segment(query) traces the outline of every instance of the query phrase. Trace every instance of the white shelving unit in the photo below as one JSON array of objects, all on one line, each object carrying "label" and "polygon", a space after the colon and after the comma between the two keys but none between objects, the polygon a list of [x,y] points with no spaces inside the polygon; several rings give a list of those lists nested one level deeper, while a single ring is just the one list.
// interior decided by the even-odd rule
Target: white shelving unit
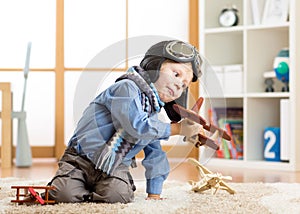
[{"label": "white shelving unit", "polygon": [[[254,25],[252,14],[251,0],[200,0],[199,9],[200,25],[199,29],[200,41],[199,40],[201,54],[206,58],[211,66],[222,66],[239,64],[243,66],[242,89],[242,93],[224,93],[221,87],[222,83],[218,79],[215,73],[205,74],[201,81],[200,95],[206,97],[204,105],[204,116],[210,106],[217,107],[220,105],[243,107],[244,139],[244,155],[243,160],[230,160],[218,158],[214,158],[209,161],[207,165],[216,165],[221,166],[225,165],[250,168],[272,169],[277,170],[300,171],[300,140],[299,136],[300,128],[300,28],[300,1],[296,0],[289,0],[289,20],[283,23],[268,25],[260,24]],[[264,142],[263,135],[265,127],[280,127],[280,99],[289,99],[290,103],[290,128],[289,132],[290,140],[290,154],[289,162],[272,162],[264,160]],[[266,86],[264,82],[263,72],[273,70],[273,62],[280,49],[288,47],[290,51],[290,75],[289,92],[281,92],[282,82],[275,80],[275,92],[265,92]],[[239,22],[237,26],[231,27],[221,27],[218,22],[218,17],[222,9],[229,5],[235,5],[239,12]],[[260,12],[260,16],[262,17],[266,0],[258,0]],[[238,82],[233,81],[229,83],[233,86]]]}]

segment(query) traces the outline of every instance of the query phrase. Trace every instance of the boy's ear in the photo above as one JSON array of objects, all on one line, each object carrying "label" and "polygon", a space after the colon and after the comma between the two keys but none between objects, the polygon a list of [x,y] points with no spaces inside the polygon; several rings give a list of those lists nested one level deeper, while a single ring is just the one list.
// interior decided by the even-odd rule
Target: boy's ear
[{"label": "boy's ear", "polygon": [[148,74],[152,83],[155,83],[159,77],[159,74],[161,65],[165,59],[161,57],[153,56],[148,56],[143,59],[140,64],[140,67],[144,69]]},{"label": "boy's ear", "polygon": [[176,122],[180,121],[182,119],[180,115],[173,109],[173,104],[177,104],[185,108],[187,107],[188,92],[188,88],[186,88],[185,91],[183,91],[182,95],[177,99],[173,101],[166,103],[165,104],[164,108],[170,120]]}]

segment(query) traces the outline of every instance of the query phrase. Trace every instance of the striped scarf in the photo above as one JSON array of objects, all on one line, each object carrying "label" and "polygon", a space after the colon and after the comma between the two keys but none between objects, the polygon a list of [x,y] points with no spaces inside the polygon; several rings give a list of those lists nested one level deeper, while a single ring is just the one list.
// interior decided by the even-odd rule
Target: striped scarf
[{"label": "striped scarf", "polygon": [[[96,163],[96,168],[101,170],[107,174],[111,174],[121,162],[135,144],[137,139],[133,139],[129,137],[126,137],[127,141],[125,138],[126,132],[122,129],[118,129],[109,141],[101,147],[94,157],[94,163]],[[142,103],[143,111],[148,113],[148,117],[153,112],[159,112],[161,108],[164,104],[159,98],[158,94],[153,84],[153,83],[148,84],[148,77],[146,72],[139,67],[131,67],[126,73],[116,80],[129,79],[135,82],[142,92]]]}]

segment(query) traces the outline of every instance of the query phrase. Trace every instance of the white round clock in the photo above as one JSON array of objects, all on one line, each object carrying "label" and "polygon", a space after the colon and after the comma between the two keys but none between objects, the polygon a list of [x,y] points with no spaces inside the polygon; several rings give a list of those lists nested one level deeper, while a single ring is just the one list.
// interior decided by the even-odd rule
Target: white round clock
[{"label": "white round clock", "polygon": [[239,20],[238,17],[238,10],[235,8],[226,8],[222,10],[219,16],[219,24],[224,27],[228,27],[235,26],[237,25]]}]

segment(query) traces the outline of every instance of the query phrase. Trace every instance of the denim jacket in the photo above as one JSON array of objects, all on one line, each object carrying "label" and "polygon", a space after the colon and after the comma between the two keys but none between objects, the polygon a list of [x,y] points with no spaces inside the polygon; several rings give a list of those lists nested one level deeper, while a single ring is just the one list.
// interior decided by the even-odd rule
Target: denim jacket
[{"label": "denim jacket", "polygon": [[149,115],[143,111],[142,106],[141,90],[132,80],[124,79],[112,85],[96,97],[85,110],[69,143],[69,146],[73,146],[76,150],[78,154],[83,155],[93,161],[94,155],[98,149],[110,139],[117,129],[122,128],[129,138],[136,140],[135,144],[123,160],[123,164],[130,166],[133,157],[142,150],[144,149],[145,157],[141,164],[145,167],[145,176],[147,180],[147,193],[156,194],[161,194],[163,183],[169,173],[169,164],[165,152],[161,149],[160,140],[167,140],[171,132],[171,128],[169,122],[163,122],[158,119],[158,113],[154,112]]}]

